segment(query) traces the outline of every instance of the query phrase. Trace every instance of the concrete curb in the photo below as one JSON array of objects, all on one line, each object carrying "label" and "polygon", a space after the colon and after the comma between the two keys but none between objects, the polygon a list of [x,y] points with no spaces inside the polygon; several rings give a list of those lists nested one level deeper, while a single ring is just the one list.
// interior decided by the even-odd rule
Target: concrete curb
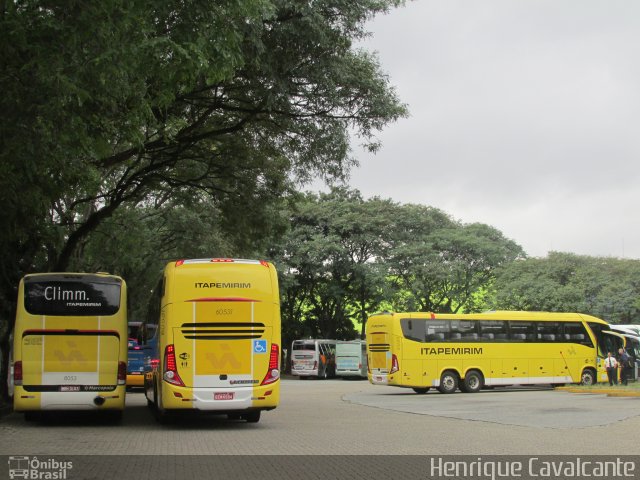
[{"label": "concrete curb", "polygon": [[640,390],[633,390],[609,389],[592,389],[573,387],[558,387],[554,390],[562,391],[570,393],[585,394],[595,394],[606,395],[610,397],[640,397]]}]

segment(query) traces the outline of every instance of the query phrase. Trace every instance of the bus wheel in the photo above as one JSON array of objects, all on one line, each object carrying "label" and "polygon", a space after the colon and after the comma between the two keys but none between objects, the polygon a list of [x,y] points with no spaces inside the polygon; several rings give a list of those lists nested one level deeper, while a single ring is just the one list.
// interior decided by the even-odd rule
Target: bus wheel
[{"label": "bus wheel", "polygon": [[596,376],[594,371],[590,369],[585,369],[582,373],[581,377],[581,381],[580,384],[583,385],[590,386],[595,384],[596,382]]},{"label": "bus wheel", "polygon": [[461,390],[466,393],[475,393],[479,392],[482,388],[484,383],[482,374],[478,371],[472,370],[467,373],[461,386]]},{"label": "bus wheel", "polygon": [[258,411],[253,411],[242,415],[243,418],[249,423],[255,423],[259,422],[261,414],[261,410],[256,410]]},{"label": "bus wheel", "polygon": [[425,387],[423,388],[413,388],[413,391],[418,394],[426,394],[430,389],[430,387]]},{"label": "bus wheel", "polygon": [[440,385],[437,389],[442,393],[448,394],[453,393],[457,390],[459,381],[456,373],[452,371],[445,371],[442,375],[440,381]]}]

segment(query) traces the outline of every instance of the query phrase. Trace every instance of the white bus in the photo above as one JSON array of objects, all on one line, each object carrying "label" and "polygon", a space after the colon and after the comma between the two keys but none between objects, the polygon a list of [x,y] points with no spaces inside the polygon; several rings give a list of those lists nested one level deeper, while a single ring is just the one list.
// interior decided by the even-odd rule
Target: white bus
[{"label": "white bus", "polygon": [[610,324],[611,329],[622,333],[630,333],[636,336],[640,336],[640,325],[634,324],[620,325],[614,324]]},{"label": "white bus", "polygon": [[324,379],[335,376],[335,364],[336,340],[322,339],[306,339],[302,340],[294,340],[292,344],[291,363],[291,373],[302,378],[315,377]]},{"label": "white bus", "polygon": [[366,345],[365,340],[356,340],[352,341],[338,341],[336,347],[336,375],[340,377],[346,377],[367,378],[368,367]]}]

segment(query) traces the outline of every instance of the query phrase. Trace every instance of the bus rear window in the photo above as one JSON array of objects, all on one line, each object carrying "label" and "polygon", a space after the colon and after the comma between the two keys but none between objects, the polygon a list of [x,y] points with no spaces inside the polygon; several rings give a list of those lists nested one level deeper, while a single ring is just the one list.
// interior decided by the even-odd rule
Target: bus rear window
[{"label": "bus rear window", "polygon": [[28,313],[35,315],[66,316],[104,316],[116,314],[120,308],[120,297],[121,283],[113,281],[98,282],[94,281],[87,282],[76,278],[57,277],[53,279],[45,279],[41,277],[34,279],[26,279],[24,283],[25,296],[24,301],[25,308]]},{"label": "bus rear window", "polygon": [[294,342],[292,348],[294,350],[306,350],[315,351],[315,344],[313,343],[308,343]]}]

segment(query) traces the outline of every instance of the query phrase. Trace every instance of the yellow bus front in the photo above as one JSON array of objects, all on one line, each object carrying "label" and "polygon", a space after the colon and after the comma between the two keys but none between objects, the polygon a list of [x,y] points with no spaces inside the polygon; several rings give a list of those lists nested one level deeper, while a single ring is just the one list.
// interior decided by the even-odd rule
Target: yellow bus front
[{"label": "yellow bus front", "polygon": [[160,324],[158,407],[162,410],[194,409],[204,411],[246,414],[254,412],[249,418],[256,418],[255,412],[272,409],[278,405],[280,381],[280,318],[277,274],[272,264],[252,260],[215,259],[211,260],[187,260],[169,264],[165,270],[165,281]]},{"label": "yellow bus front", "polygon": [[13,348],[14,364],[14,410],[24,412],[47,410],[124,410],[127,349],[126,286],[120,277],[98,274],[61,274],[28,275],[20,282]]}]

